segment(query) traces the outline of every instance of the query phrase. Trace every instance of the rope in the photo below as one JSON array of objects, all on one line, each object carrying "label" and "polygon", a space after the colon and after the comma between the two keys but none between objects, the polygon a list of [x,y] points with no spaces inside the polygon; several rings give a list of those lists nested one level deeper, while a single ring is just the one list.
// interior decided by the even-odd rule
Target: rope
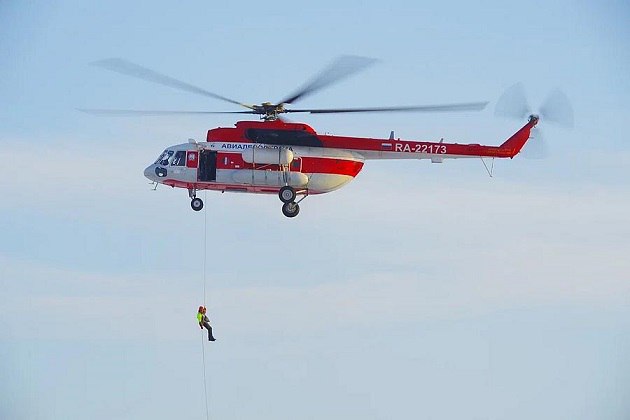
[{"label": "rope", "polygon": [[[207,307],[206,279],[207,243],[207,207],[205,207],[204,212],[203,255],[203,297],[204,307]],[[207,384],[205,350],[205,334],[202,328],[201,340],[202,352],[203,373],[204,395],[206,415],[206,419],[210,420],[209,408]],[[206,202],[207,191],[204,191],[204,202]]]},{"label": "rope", "polygon": [[205,401],[206,419],[209,420],[210,416],[209,415],[208,392],[207,391],[206,368],[205,357],[205,350],[204,335],[202,330],[201,341],[202,351],[203,369],[203,373],[204,391]]},{"label": "rope", "polygon": [[[207,250],[207,205],[204,210],[204,232],[203,237],[204,235],[203,252],[203,296],[204,308],[207,304],[206,283],[207,283],[206,278],[206,272]],[[207,191],[204,191],[204,202],[206,202]]]}]

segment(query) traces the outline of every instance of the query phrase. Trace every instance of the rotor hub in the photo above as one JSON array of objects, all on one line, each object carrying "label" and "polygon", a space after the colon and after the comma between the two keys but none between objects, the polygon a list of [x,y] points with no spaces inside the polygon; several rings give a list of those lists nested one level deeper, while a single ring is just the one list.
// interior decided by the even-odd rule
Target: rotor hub
[{"label": "rotor hub", "polygon": [[260,115],[260,118],[266,121],[273,121],[279,119],[279,114],[287,112],[284,107],[284,103],[277,104],[273,104],[270,102],[265,102],[259,105],[253,105],[252,109],[256,114]]}]

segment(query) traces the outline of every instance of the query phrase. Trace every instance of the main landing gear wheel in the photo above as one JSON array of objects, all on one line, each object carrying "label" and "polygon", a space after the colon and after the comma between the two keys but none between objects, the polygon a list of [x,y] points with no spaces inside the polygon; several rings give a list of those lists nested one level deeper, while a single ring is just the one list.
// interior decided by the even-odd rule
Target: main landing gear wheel
[{"label": "main landing gear wheel", "polygon": [[193,198],[191,202],[191,206],[194,211],[200,211],[203,207],[203,201],[199,198]]},{"label": "main landing gear wheel", "polygon": [[290,186],[283,186],[279,191],[279,196],[280,200],[284,203],[290,203],[294,201],[296,197],[296,193],[294,189]]},{"label": "main landing gear wheel", "polygon": [[300,208],[298,204],[294,202],[287,202],[289,203],[285,203],[282,207],[282,210],[283,214],[287,217],[292,218],[298,215]]}]

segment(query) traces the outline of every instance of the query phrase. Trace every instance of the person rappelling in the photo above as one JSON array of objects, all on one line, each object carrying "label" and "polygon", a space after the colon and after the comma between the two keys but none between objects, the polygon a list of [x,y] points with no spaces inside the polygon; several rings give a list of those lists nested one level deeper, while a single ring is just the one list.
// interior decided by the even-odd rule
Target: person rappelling
[{"label": "person rappelling", "polygon": [[215,341],[217,340],[213,337],[212,328],[206,315],[207,310],[204,306],[200,306],[198,309],[197,316],[197,320],[199,325],[201,329],[206,328],[208,332],[208,340],[211,341]]}]

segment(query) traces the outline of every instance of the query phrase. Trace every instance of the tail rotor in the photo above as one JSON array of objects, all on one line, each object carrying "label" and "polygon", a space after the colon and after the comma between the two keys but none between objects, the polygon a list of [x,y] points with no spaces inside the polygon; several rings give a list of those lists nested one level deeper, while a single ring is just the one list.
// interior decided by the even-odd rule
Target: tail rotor
[{"label": "tail rotor", "polygon": [[[548,96],[536,112],[533,111],[528,102],[523,85],[521,83],[517,83],[506,90],[500,97],[495,106],[495,116],[522,120],[529,116],[539,118],[541,122],[550,122],[566,128],[572,128],[574,123],[573,109],[567,96],[560,89],[554,89]],[[546,157],[548,153],[548,149],[541,130],[538,126],[532,130],[530,139],[523,149],[523,155],[528,158],[539,159]]]}]

